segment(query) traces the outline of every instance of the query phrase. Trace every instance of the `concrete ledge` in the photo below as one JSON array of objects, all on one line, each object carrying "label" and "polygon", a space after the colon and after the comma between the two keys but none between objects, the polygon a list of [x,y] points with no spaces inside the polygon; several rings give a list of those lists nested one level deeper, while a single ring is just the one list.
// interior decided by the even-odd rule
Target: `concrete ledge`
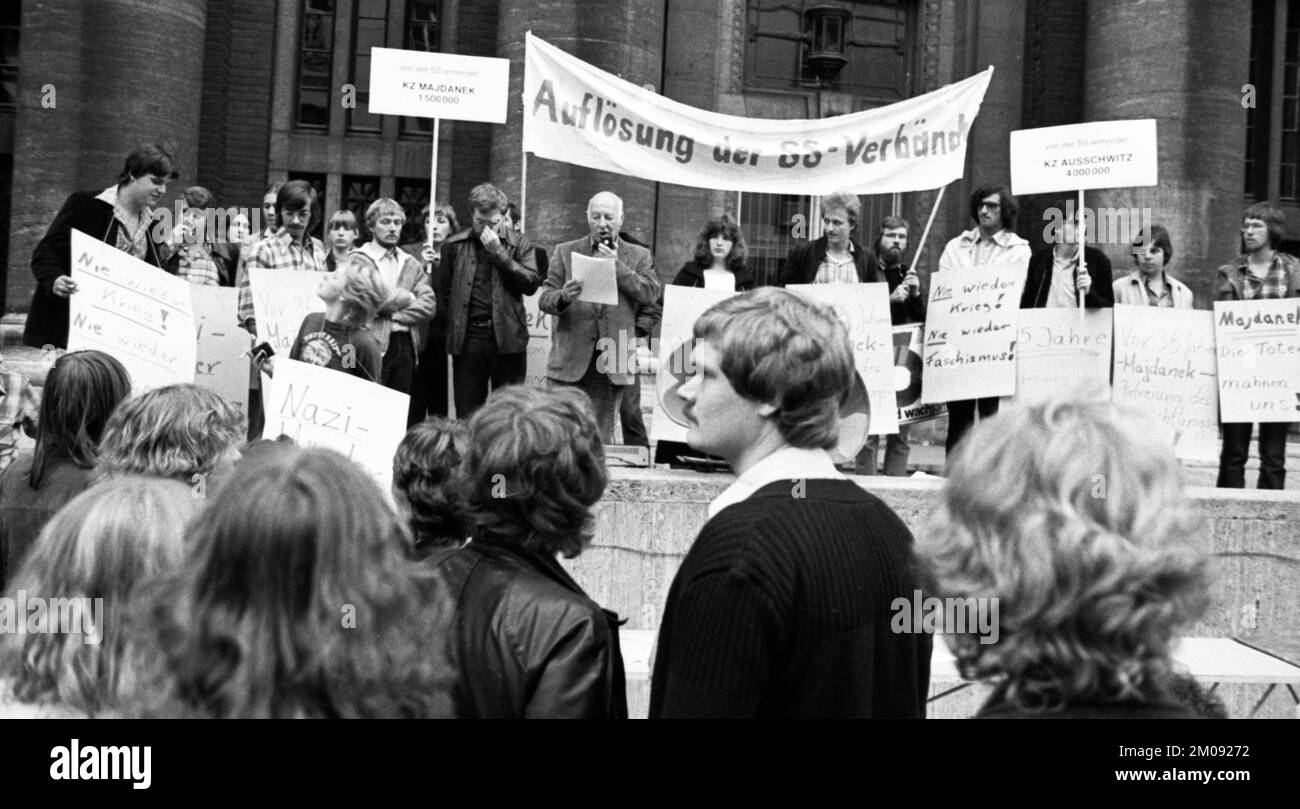
[{"label": "concrete ledge", "polygon": [[[582,556],[564,563],[594,599],[628,619],[627,629],[656,630],[673,576],[706,518],[708,503],[724,490],[733,477],[690,472],[615,468],[605,497],[596,509],[597,525],[594,543]],[[1209,637],[1300,636],[1300,493],[1192,488],[1188,492],[1201,518],[1201,530],[1187,537],[1188,543],[1205,549],[1213,558],[1213,604],[1203,620],[1183,631],[1188,635]],[[854,481],[892,507],[916,534],[938,501],[943,481],[858,476]],[[1259,694],[1244,689],[1219,689],[1233,716],[1246,716]],[[1260,716],[1294,716],[1294,708],[1284,690],[1272,695]],[[948,710],[938,715],[967,715],[977,702],[971,688]]]}]

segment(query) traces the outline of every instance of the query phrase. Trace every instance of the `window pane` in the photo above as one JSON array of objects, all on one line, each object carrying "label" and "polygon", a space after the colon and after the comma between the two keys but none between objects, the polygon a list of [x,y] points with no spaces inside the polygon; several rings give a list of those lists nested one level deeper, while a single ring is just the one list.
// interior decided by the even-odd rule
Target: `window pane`
[{"label": "window pane", "polygon": [[329,114],[328,91],[330,86],[333,51],[334,0],[303,0],[302,32],[298,55],[298,83],[297,126],[307,128],[324,128],[328,126]]},{"label": "window pane", "polygon": [[328,107],[329,97],[328,90],[310,90],[304,89],[299,91],[299,102],[298,119],[300,125],[324,127],[328,125]]},{"label": "window pane", "polygon": [[406,213],[406,222],[402,232],[401,243],[405,244],[425,240],[421,211],[429,199],[429,179],[420,180],[405,178],[397,178],[395,184],[395,193],[396,199]]},{"label": "window pane", "polygon": [[1296,170],[1295,166],[1283,166],[1280,175],[1279,193],[1282,198],[1290,200],[1295,198],[1296,194],[1295,182],[1296,174]]}]

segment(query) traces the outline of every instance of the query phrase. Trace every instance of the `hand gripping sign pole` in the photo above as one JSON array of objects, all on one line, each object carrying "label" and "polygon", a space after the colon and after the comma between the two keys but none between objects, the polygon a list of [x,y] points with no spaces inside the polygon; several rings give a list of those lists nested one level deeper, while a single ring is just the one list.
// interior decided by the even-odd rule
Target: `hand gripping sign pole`
[{"label": "hand gripping sign pole", "polygon": [[[369,94],[369,111],[374,114],[397,115],[430,118],[433,122],[431,153],[429,206],[432,213],[436,198],[440,128],[440,119],[475,121],[502,124],[506,123],[506,105],[508,94],[509,60],[386,48],[372,48]],[[432,235],[426,234],[426,243],[432,248]]]}]

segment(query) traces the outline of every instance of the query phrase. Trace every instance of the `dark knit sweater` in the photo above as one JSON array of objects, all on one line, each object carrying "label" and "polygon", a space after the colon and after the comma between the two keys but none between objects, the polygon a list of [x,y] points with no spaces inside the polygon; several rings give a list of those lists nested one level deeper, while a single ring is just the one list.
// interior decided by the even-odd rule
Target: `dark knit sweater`
[{"label": "dark knit sweater", "polygon": [[932,637],[924,634],[895,634],[890,629],[892,601],[901,596],[910,600],[918,586],[913,571],[913,538],[901,519],[881,501],[848,480],[805,480],[801,492],[792,481],[777,481],[722,511],[706,524],[690,550],[671,586],[659,632],[652,682],[650,717],[924,717]]}]

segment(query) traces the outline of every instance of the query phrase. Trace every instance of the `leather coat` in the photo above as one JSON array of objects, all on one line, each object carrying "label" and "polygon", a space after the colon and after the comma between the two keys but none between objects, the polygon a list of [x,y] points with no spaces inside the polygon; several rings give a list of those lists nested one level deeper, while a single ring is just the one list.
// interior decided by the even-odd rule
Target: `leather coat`
[{"label": "leather coat", "polygon": [[434,638],[447,645],[445,657],[452,674],[443,681],[451,692],[449,701],[439,695],[435,702],[452,705],[453,716],[464,718],[627,718],[626,686],[618,635],[619,617],[594,603],[554,559],[514,545],[476,540],[461,548],[437,552],[424,562],[439,601],[450,607],[438,610]]}]

